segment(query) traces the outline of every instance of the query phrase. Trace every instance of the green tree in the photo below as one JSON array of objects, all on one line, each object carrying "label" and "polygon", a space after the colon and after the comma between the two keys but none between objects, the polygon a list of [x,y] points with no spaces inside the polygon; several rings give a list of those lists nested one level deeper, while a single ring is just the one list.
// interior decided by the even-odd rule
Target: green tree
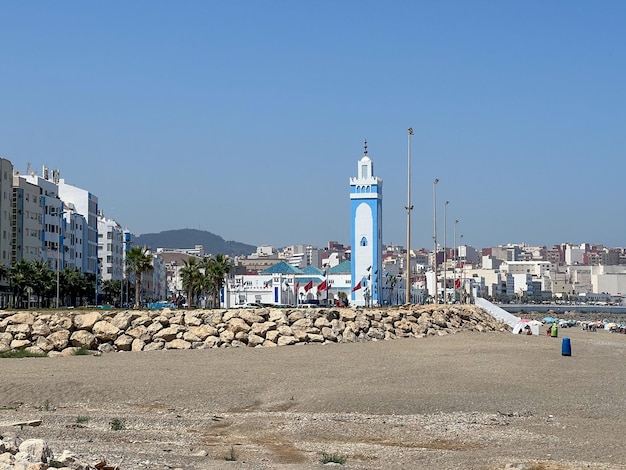
[{"label": "green tree", "polygon": [[23,307],[25,303],[28,307],[28,298],[25,299],[29,288],[33,289],[34,272],[32,263],[22,259],[20,262],[14,264],[11,269],[11,284],[13,288],[13,291],[16,307]]},{"label": "green tree", "polygon": [[128,274],[135,276],[135,308],[140,308],[141,298],[141,288],[143,273],[153,270],[152,258],[148,251],[147,247],[135,246],[126,251],[126,265]]},{"label": "green tree", "polygon": [[105,303],[109,304],[113,304],[115,299],[119,297],[121,288],[121,281],[112,279],[108,279],[101,282],[101,291],[103,292],[104,296]]},{"label": "green tree", "polygon": [[190,308],[194,303],[194,296],[202,289],[203,279],[203,274],[201,271],[201,264],[197,262],[196,257],[190,257],[189,260],[184,260],[184,265],[180,270],[180,274],[183,287],[187,294],[187,304]]},{"label": "green tree", "polygon": [[76,301],[82,297],[84,278],[83,274],[75,267],[66,266],[60,273],[60,305],[66,305],[68,296],[70,300],[69,304],[72,306],[78,306]]},{"label": "green tree", "polygon": [[223,254],[218,254],[214,257],[205,258],[203,264],[205,271],[206,284],[207,290],[211,296],[211,308],[213,308],[220,305],[220,292],[224,285],[226,276],[227,276],[231,269],[232,265],[229,258]]},{"label": "green tree", "polygon": [[42,306],[45,300],[49,300],[54,290],[56,283],[55,273],[53,272],[43,260],[38,260],[30,263],[30,286],[37,297],[38,301],[38,306]]}]

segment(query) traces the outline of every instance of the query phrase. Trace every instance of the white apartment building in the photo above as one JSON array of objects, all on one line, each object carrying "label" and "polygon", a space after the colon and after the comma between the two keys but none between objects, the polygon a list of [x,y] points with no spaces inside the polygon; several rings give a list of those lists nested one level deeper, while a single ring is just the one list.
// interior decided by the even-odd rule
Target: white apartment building
[{"label": "white apartment building", "polygon": [[40,188],[34,184],[27,181],[17,174],[13,176],[13,208],[12,246],[11,265],[23,261],[37,261],[43,259],[42,246],[43,214],[43,207],[40,201]]},{"label": "white apartment building", "polygon": [[78,213],[75,209],[73,203],[64,203],[62,235],[64,249],[60,268],[71,267],[81,271],[83,264],[83,253],[85,252],[84,241],[84,236],[86,232],[86,222],[85,217]]},{"label": "white apartment building", "polygon": [[[13,166],[11,162],[3,158],[0,158],[0,262],[4,268],[10,268],[13,251],[13,210],[12,206],[13,200]],[[2,278],[0,281],[0,307],[5,308],[8,304],[12,289],[7,278]]]},{"label": "white apartment building", "polygon": [[551,263],[547,261],[508,261],[500,264],[500,270],[505,273],[514,274],[530,274],[534,276],[541,277],[550,272],[551,270]]},{"label": "white apartment building", "polygon": [[565,265],[572,265],[583,264],[586,250],[585,245],[586,244],[578,245],[567,244],[565,247]]},{"label": "white apartment building", "polygon": [[167,283],[167,274],[166,265],[162,254],[156,253],[152,255],[152,259],[153,269],[151,273],[151,287],[147,296],[147,300],[153,301],[166,300],[168,288]]},{"label": "white apartment building", "polygon": [[43,176],[37,175],[33,170],[28,174],[18,175],[18,177],[38,187],[40,192],[39,201],[42,207],[42,232],[43,236],[42,259],[47,265],[49,269],[56,270],[60,269],[63,251],[62,246],[63,205],[58,193],[58,187],[55,181],[58,174],[56,170],[53,170],[51,175],[48,168],[43,166]]},{"label": "white apartment building", "polygon": [[82,215],[85,219],[86,223],[84,227],[83,242],[82,266],[81,271],[85,273],[97,274],[98,270],[98,255],[97,251],[98,247],[98,198],[88,191],[66,183],[64,179],[60,178],[57,171],[54,176],[58,184],[59,195],[64,202],[68,203],[72,203],[77,213]]},{"label": "white apartment building", "polygon": [[[13,202],[13,164],[8,160],[0,157],[0,262],[7,268],[11,266],[11,258],[13,250],[12,244],[13,238],[12,226],[13,216],[12,204]],[[8,283],[3,278],[0,282],[8,287]]]},{"label": "white apartment building", "polygon": [[124,271],[123,262],[124,264],[124,241],[123,237],[124,231],[122,227],[114,219],[105,218],[101,211],[98,215],[98,257],[100,269],[100,276],[101,280],[122,280]]},{"label": "white apartment building", "polygon": [[592,286],[591,292],[598,293],[605,293],[617,296],[626,295],[626,266],[620,265],[602,265],[600,266],[590,266],[590,278]]}]

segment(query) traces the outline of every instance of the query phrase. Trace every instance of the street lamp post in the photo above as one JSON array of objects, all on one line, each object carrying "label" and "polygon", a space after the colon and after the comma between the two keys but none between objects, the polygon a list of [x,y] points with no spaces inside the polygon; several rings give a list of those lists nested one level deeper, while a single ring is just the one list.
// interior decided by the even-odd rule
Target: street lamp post
[{"label": "street lamp post", "polygon": [[[459,286],[459,302],[464,303],[463,300],[463,292],[465,288],[463,284],[463,273],[464,269],[462,267],[461,269],[461,282]],[[463,243],[463,235],[459,235],[459,251],[461,250],[461,246]],[[459,258],[460,256],[461,252],[460,254],[459,252]]]},{"label": "street lamp post", "polygon": [[62,238],[62,221],[63,209],[64,205],[61,201],[61,207],[57,209],[58,223],[57,257],[56,264],[56,308],[58,309],[60,306],[60,266],[61,260]]},{"label": "street lamp post", "polygon": [[406,208],[407,212],[407,241],[406,264],[406,287],[405,304],[411,304],[411,263],[410,246],[411,224],[411,211],[413,207],[411,203],[411,137],[413,134],[413,129],[408,127],[408,169],[407,173],[408,177],[407,190],[407,204]]},{"label": "street lamp post", "polygon": [[453,260],[454,268],[453,266],[454,288],[454,302],[456,302],[456,276],[457,254],[457,245],[456,228],[459,221],[460,220],[455,220],[454,225],[454,247]]},{"label": "street lamp post", "polygon": [[444,208],[444,257],[443,284],[443,288],[444,304],[448,304],[447,297],[447,237],[447,207],[450,201],[445,201]]},{"label": "street lamp post", "polygon": [[433,195],[434,229],[433,239],[434,243],[434,258],[433,262],[434,270],[434,303],[438,305],[438,293],[437,266],[437,221],[436,198],[436,186],[440,180],[436,178],[433,183]]}]

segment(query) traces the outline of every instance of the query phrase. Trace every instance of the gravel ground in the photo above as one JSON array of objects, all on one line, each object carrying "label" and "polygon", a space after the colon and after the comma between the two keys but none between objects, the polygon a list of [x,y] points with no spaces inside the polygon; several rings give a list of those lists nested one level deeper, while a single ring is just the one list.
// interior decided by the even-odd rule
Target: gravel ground
[{"label": "gravel ground", "polygon": [[[66,448],[86,460],[99,458],[122,469],[293,469],[322,468],[323,455],[345,458],[344,469],[497,469],[510,468],[540,470],[590,469],[626,469],[625,367],[626,335],[568,329],[559,331],[571,339],[572,356],[561,356],[561,338],[515,335],[508,333],[460,333],[448,336],[363,343],[291,346],[268,349],[235,348],[204,350],[110,353],[105,355],[0,360],[0,434],[45,439],[57,456]],[[17,421],[42,419],[41,426],[11,426]]]}]

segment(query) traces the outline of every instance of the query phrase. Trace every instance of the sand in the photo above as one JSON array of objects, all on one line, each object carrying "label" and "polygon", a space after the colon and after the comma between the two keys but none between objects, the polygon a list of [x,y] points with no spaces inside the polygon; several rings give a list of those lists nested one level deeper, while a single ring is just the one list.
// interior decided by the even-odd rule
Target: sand
[{"label": "sand", "polygon": [[[308,345],[261,349],[241,348],[104,354],[100,356],[12,359],[0,360],[0,435],[17,434],[20,438],[41,437],[47,441],[57,456],[66,448],[85,459],[100,458],[123,469],[322,468],[323,457],[346,458],[342,468],[365,469],[475,469],[520,468],[535,469],[626,468],[626,393],[626,335],[561,328],[559,338],[515,335],[508,333],[459,333],[448,336],[348,344]],[[40,427],[9,426],[16,421],[42,419]],[[570,337],[572,356],[561,355],[562,337]]]}]

